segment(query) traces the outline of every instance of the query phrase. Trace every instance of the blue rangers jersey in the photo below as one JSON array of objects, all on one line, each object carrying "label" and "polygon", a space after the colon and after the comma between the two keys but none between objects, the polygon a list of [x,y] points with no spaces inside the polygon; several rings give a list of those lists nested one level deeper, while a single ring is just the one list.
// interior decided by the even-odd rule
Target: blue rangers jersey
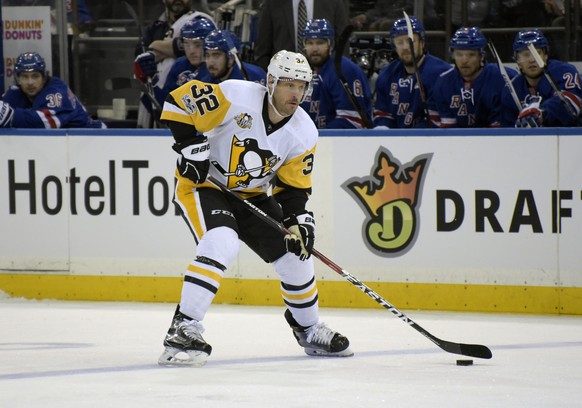
[{"label": "blue rangers jersey", "polygon": [[[578,115],[574,118],[564,103],[556,94],[546,77],[542,76],[536,87],[530,87],[522,73],[512,78],[512,84],[523,107],[535,103],[539,103],[539,107],[543,112],[543,126],[552,127],[578,126],[582,92],[578,71],[573,65],[556,60],[548,60],[547,68],[550,75],[554,80],[558,88],[562,90],[567,101]],[[502,126],[511,127],[515,125],[519,112],[507,87],[502,94],[503,111],[502,120]]]},{"label": "blue rangers jersey", "polygon": [[[260,83],[262,85],[266,85],[266,74],[264,70],[260,67],[256,65],[244,62],[241,62],[248,76],[248,80],[254,82]],[[233,69],[228,79],[246,80],[243,73],[236,63],[233,65]],[[203,82],[217,84],[222,82],[219,78],[213,79],[207,69],[206,71],[206,75],[201,76],[197,79]]]},{"label": "blue rangers jersey", "polygon": [[156,98],[162,107],[168,94],[188,81],[208,76],[209,74],[205,63],[203,63],[197,67],[191,64],[186,56],[177,58],[168,74],[163,90],[159,90],[159,88],[155,88]]},{"label": "blue rangers jersey", "polygon": [[[399,59],[384,67],[380,72],[376,84],[376,100],[374,108],[374,126],[385,126],[391,128],[401,128],[437,126],[437,124],[429,123],[425,113],[425,108],[431,116],[436,115],[435,111],[431,112],[422,100],[418,83],[414,74],[410,74],[406,71],[405,66]],[[450,64],[427,53],[418,68],[422,84],[428,101],[430,99],[435,83],[440,74],[451,68]]]},{"label": "blue rangers jersey", "polygon": [[[321,129],[346,128],[364,128],[364,122],[351,102],[344,89],[335,71],[332,54],[322,67],[313,69],[313,91],[311,97],[306,99],[301,106],[307,111],[317,127]],[[361,68],[346,57],[342,57],[341,64],[342,72],[353,94],[363,111],[370,117],[372,112],[371,101],[371,93],[367,78]]]},{"label": "blue rangers jersey", "polygon": [[[500,127],[502,114],[501,93],[505,83],[498,67],[493,64],[486,64],[473,82],[465,81],[456,67],[452,68],[441,75],[435,84],[429,104],[437,111],[440,121],[440,127],[456,127],[460,128],[471,127]],[[513,77],[517,74],[515,70],[507,68],[508,76]]]},{"label": "blue rangers jersey", "polygon": [[48,81],[32,102],[28,98],[17,85],[11,85],[1,99],[15,109],[11,127],[18,128],[101,128],[107,127],[101,121],[91,119],[85,108],[63,80],[57,77],[49,77]]}]

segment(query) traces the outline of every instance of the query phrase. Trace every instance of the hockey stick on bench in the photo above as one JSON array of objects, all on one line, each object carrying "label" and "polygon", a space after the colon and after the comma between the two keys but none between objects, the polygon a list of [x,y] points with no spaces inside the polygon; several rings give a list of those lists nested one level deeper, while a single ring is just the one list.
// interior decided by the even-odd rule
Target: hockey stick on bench
[{"label": "hockey stick on bench", "polygon": [[414,37],[411,20],[407,13],[403,9],[403,14],[406,22],[407,30],[407,39],[409,48],[412,58],[414,74],[418,85],[423,111],[424,116],[428,124],[430,121],[430,117],[428,111],[427,99],[426,92],[425,88],[422,82],[418,64],[416,57],[414,46]]},{"label": "hockey stick on bench", "polygon": [[360,117],[365,128],[369,129],[373,128],[373,124],[372,120],[364,110],[352,92],[342,70],[342,60],[343,52],[348,42],[354,28],[352,25],[348,25],[341,34],[338,40],[334,58],[334,68],[337,76],[349,100]]},{"label": "hockey stick on bench", "polygon": [[563,104],[568,112],[574,120],[578,120],[578,114],[574,110],[564,95],[562,90],[558,86],[554,79],[551,75],[549,71],[546,63],[541,56],[535,47],[533,43],[529,43],[527,47],[537,64],[543,71],[543,73],[547,80],[550,84],[555,93]]},{"label": "hockey stick on bench", "polygon": [[492,41],[488,41],[488,46],[492,54],[496,61],[501,74],[504,80],[505,84],[509,91],[515,105],[518,110],[518,114],[523,108],[516,91],[504,65]]},{"label": "hockey stick on bench", "polygon": [[[492,356],[491,350],[484,345],[456,343],[437,338],[412,320],[402,312],[347,271],[343,269],[313,247],[312,254],[323,263],[355,286],[382,306],[387,309],[405,323],[409,325],[427,338],[443,350],[450,353],[463,355],[477,358],[490,359]],[[225,193],[243,203],[252,213],[272,227],[278,230],[283,234],[290,233],[285,227],[253,204],[236,193],[230,190],[220,182],[213,177],[208,177],[208,181],[212,182]]]}]

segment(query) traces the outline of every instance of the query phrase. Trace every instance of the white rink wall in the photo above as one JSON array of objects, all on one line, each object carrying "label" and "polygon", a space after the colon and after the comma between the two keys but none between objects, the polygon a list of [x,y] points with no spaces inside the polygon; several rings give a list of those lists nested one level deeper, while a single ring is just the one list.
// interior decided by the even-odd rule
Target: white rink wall
[{"label": "white rink wall", "polygon": [[[378,282],[582,288],[582,260],[578,250],[582,237],[582,131],[578,129],[499,129],[453,130],[413,130],[321,131],[314,171],[314,193],[309,205],[317,220],[317,249],[365,282]],[[171,149],[172,139],[166,130],[100,130],[40,131],[3,129],[0,138],[0,209],[2,229],[0,237],[0,270],[6,274],[25,272],[74,275],[178,277],[195,252],[194,243],[171,203],[175,154]],[[229,276],[238,279],[276,280],[271,268],[244,247]],[[346,186],[351,183],[371,186],[382,194],[373,194],[370,207]],[[342,280],[322,264],[316,263],[319,280]]]}]

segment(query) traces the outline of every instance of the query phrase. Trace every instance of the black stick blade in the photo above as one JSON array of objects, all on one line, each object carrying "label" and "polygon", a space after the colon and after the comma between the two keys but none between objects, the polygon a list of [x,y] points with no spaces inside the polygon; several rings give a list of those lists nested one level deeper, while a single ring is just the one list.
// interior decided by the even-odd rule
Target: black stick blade
[{"label": "black stick blade", "polygon": [[492,354],[491,350],[487,347],[483,345],[471,344],[461,344],[461,354],[478,358],[487,359],[492,359]]},{"label": "black stick blade", "polygon": [[435,343],[445,351],[456,354],[478,358],[485,359],[492,359],[492,354],[491,350],[487,347],[483,345],[475,344],[470,344],[456,343],[445,341],[440,340],[440,343]]}]

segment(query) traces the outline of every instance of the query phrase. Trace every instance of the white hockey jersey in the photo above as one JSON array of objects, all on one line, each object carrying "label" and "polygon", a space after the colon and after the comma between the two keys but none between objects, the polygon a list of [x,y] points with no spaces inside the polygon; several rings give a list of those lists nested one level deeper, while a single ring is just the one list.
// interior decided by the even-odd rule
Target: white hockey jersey
[{"label": "white hockey jersey", "polygon": [[[193,137],[196,131],[204,133],[209,139],[211,165],[209,175],[214,177],[229,188],[251,194],[267,192],[274,177],[278,176],[278,184],[310,192],[312,184],[311,178],[318,135],[316,127],[306,112],[300,108],[279,128],[263,118],[267,88],[251,81],[228,80],[218,84],[211,84],[193,80],[183,85],[170,93],[175,103],[165,102],[161,119],[167,121],[172,121],[192,126]],[[190,181],[177,174],[181,183]],[[196,186],[191,180],[192,187]]]}]

